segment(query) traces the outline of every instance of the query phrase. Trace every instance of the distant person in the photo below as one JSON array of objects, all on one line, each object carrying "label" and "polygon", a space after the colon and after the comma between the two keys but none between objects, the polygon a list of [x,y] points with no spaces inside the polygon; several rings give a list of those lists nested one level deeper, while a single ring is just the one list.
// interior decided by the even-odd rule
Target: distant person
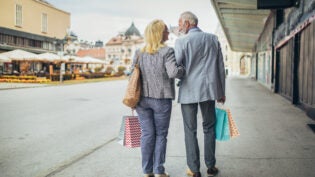
[{"label": "distant person", "polygon": [[164,168],[166,153],[167,138],[169,126],[172,107],[172,100],[175,99],[175,91],[174,78],[179,78],[183,76],[185,72],[184,68],[176,64],[174,49],[166,46],[164,43],[168,38],[169,32],[167,27],[162,20],[155,20],[148,24],[145,30],[145,45],[141,51],[137,51],[134,57],[133,66],[134,66],[139,56],[138,62],[140,67],[142,81],[141,94],[140,100],[136,108],[139,118],[142,132],[141,141],[142,169],[145,177],[169,177]]},{"label": "distant person", "polygon": [[224,103],[226,98],[225,95],[225,73],[223,59],[219,42],[215,35],[203,32],[198,26],[198,18],[192,12],[185,12],[180,15],[179,22],[179,31],[185,35],[177,39],[175,45],[175,52],[177,63],[184,65],[186,72],[185,76],[181,80],[179,84],[179,90],[178,101],[181,105],[184,127],[187,164],[189,168],[187,174],[194,177],[200,177],[200,155],[197,137],[197,115],[198,105],[199,105],[203,119],[204,145],[205,159],[205,163],[208,169],[207,172],[207,176],[214,176],[218,173],[218,169],[215,166],[216,162],[215,153],[215,132],[214,127],[216,119],[215,110],[215,100]]}]

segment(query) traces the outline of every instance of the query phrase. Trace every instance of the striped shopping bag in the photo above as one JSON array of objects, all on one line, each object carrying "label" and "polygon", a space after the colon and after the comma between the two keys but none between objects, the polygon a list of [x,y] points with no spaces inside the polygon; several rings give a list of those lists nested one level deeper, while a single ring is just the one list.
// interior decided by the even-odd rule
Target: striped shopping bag
[{"label": "striped shopping bag", "polygon": [[229,127],[230,133],[230,137],[233,138],[239,136],[240,134],[237,127],[235,122],[232,117],[230,109],[226,109],[228,115]]},{"label": "striped shopping bag", "polygon": [[122,121],[122,122],[118,138],[118,143],[123,145],[124,146],[129,148],[133,148],[140,147],[141,130],[138,116],[123,116]]}]

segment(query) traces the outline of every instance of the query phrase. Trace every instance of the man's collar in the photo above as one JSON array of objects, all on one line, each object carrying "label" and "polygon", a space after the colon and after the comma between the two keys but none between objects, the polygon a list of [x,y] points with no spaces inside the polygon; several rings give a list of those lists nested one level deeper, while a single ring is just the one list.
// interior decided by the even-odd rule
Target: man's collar
[{"label": "man's collar", "polygon": [[201,31],[199,27],[193,27],[189,29],[188,33],[197,31]]}]

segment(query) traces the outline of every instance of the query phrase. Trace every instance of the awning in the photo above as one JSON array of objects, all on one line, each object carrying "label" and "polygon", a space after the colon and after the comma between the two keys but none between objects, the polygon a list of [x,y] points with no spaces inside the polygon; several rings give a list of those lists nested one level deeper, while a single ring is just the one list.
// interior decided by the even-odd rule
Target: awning
[{"label": "awning", "polygon": [[271,11],[269,10],[257,10],[257,0],[210,0],[215,10],[218,17],[223,30],[230,46],[233,51],[246,52],[252,52],[256,42],[261,34],[264,27],[266,21]]}]

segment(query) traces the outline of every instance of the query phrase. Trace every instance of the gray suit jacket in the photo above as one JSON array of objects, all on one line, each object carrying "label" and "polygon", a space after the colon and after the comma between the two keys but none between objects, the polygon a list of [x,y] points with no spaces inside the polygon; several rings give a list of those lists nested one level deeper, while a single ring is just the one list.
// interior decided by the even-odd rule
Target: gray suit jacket
[{"label": "gray suit jacket", "polygon": [[183,64],[186,70],[185,76],[181,79],[179,91],[178,102],[183,104],[203,102],[209,100],[216,100],[222,98],[225,94],[225,72],[222,54],[219,42],[215,35],[203,32],[198,28],[193,28],[184,36],[177,39],[175,45],[175,53],[176,59],[178,64]]},{"label": "gray suit jacket", "polygon": [[162,47],[157,53],[153,54],[143,53],[138,50],[135,55],[132,66],[134,66],[136,61],[137,56],[139,56],[139,63],[141,74],[142,83],[141,96],[159,99],[169,98],[171,99],[175,99],[175,89],[174,78],[178,78],[182,77],[185,73],[184,67],[177,65],[175,58],[174,49],[169,47]]}]

